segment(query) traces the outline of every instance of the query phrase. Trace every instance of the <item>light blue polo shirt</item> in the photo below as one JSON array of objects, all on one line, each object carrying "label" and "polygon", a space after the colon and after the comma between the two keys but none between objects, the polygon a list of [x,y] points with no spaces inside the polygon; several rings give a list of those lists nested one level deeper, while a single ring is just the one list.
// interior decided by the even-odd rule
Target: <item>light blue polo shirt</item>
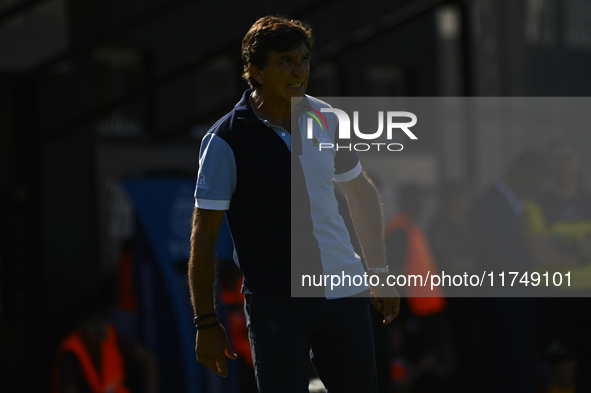
[{"label": "light blue polo shirt", "polygon": [[[327,275],[364,275],[364,270],[360,258],[354,251],[349,234],[339,213],[333,182],[346,182],[359,176],[362,170],[356,151],[324,147],[320,152],[318,142],[335,144],[338,121],[334,113],[324,113],[322,122],[313,121],[313,139],[308,139],[307,124],[311,107],[318,111],[329,104],[308,95],[299,105],[301,109],[297,121],[300,131],[292,133],[300,138],[292,145],[292,135],[284,129],[256,117],[248,100],[251,90],[247,90],[233,111],[216,123],[203,139],[200,154],[200,165],[195,193],[195,206],[205,209],[225,210],[235,246],[235,260],[244,273],[244,292],[272,296],[274,291],[283,293],[290,282],[287,253],[292,245],[286,243],[290,233],[285,224],[285,201],[293,197],[285,181],[290,177],[284,152],[291,155],[292,166],[296,155],[304,177],[313,237],[318,244],[310,250],[318,254],[322,267],[317,271]],[[367,286],[324,287],[326,298],[337,298],[349,296],[365,291]],[[261,212],[257,220],[250,210]]]}]

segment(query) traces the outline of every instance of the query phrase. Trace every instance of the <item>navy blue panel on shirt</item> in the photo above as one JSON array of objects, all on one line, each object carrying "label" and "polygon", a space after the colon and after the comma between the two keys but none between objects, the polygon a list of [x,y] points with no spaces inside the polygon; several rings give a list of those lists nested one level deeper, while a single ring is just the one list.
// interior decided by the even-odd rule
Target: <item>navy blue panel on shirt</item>
[{"label": "navy blue panel on shirt", "polygon": [[280,293],[290,296],[290,180],[291,156],[289,148],[278,134],[254,115],[248,106],[250,91],[247,91],[231,113],[221,120],[210,132],[223,139],[233,151],[236,164],[236,188],[226,214],[234,243],[238,264],[244,275],[243,292],[274,296]]}]

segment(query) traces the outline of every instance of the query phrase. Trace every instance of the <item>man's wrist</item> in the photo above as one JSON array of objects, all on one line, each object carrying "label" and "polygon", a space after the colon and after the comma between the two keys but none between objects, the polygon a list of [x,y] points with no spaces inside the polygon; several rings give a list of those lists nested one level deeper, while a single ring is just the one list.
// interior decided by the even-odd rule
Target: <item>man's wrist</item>
[{"label": "man's wrist", "polygon": [[214,319],[214,317],[217,321],[217,317],[218,319],[217,313],[213,312],[208,312],[210,313],[205,313],[194,317],[193,321],[195,325],[198,325],[198,323],[205,321],[203,320]]},{"label": "man's wrist", "polygon": [[211,323],[198,325],[196,323],[196,330],[198,331],[212,328],[216,327],[221,326],[219,321],[217,319],[216,321]]}]

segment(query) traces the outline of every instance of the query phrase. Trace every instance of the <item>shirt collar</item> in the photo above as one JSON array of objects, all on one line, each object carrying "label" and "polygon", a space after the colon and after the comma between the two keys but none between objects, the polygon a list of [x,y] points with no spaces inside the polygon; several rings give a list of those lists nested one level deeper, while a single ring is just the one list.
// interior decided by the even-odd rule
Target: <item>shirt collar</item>
[{"label": "shirt collar", "polygon": [[250,96],[254,89],[247,89],[244,93],[241,99],[235,106],[234,110],[238,119],[244,120],[247,124],[253,126],[262,123],[262,120],[256,116],[251,105],[250,100]]},{"label": "shirt collar", "polygon": [[[234,110],[238,119],[244,120],[247,124],[252,126],[262,123],[262,121],[255,113],[252,107],[250,100],[250,96],[254,89],[247,89],[244,93],[241,99],[235,106]],[[300,102],[295,106],[295,113],[291,115],[296,118],[299,118],[300,115],[305,112],[305,107],[310,107],[311,105],[309,101],[307,96],[304,96]]]},{"label": "shirt collar", "polygon": [[502,193],[511,206],[516,215],[520,216],[523,212],[523,206],[521,201],[513,191],[503,180],[499,179],[495,183],[496,188]]},{"label": "shirt collar", "polygon": [[311,107],[311,104],[309,100],[307,95],[304,95],[304,96],[300,102],[295,106],[297,110],[301,112],[301,113],[305,112],[305,108],[307,107]]}]

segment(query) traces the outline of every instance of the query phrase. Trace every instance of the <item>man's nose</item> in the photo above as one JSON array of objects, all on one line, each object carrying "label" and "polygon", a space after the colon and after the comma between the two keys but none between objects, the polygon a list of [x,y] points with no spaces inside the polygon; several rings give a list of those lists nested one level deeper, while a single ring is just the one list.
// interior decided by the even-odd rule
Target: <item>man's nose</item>
[{"label": "man's nose", "polygon": [[298,76],[305,76],[307,72],[307,67],[303,60],[298,60],[300,61],[297,61],[293,70],[293,75]]}]

